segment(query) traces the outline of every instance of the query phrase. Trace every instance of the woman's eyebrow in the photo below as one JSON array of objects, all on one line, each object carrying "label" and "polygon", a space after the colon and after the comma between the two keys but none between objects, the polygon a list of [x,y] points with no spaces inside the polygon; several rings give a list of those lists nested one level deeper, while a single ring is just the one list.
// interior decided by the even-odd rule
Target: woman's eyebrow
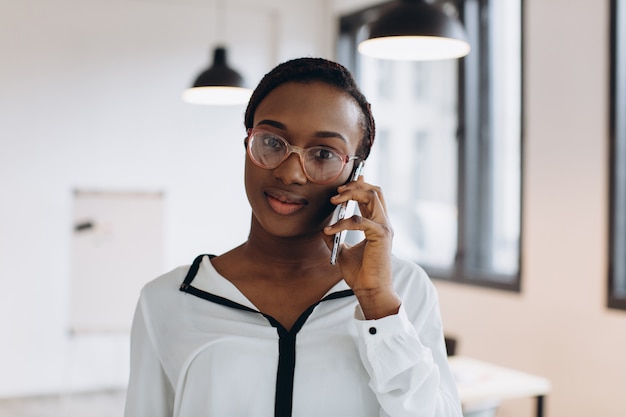
[{"label": "woman's eyebrow", "polygon": [[262,125],[266,125],[274,127],[282,130],[286,130],[286,125],[280,122],[273,120],[269,119],[265,119],[258,122],[256,126]]},{"label": "woman's eyebrow", "polygon": [[337,138],[347,143],[348,142],[346,138],[341,134],[337,132],[331,131],[317,131],[313,136],[317,138]]},{"label": "woman's eyebrow", "polygon": [[[313,137],[318,138],[337,138],[347,143],[349,141],[343,135],[338,132],[332,131],[316,131],[313,135]],[[256,126],[260,126],[265,125],[274,127],[281,130],[286,131],[287,127],[285,124],[275,120],[269,119],[264,119],[259,121]]]}]

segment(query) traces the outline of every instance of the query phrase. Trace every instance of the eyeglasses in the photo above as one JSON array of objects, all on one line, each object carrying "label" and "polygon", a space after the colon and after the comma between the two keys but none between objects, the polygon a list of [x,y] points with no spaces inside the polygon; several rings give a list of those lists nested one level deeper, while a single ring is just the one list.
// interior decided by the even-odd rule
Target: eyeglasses
[{"label": "eyeglasses", "polygon": [[265,169],[273,169],[279,167],[293,152],[299,155],[302,168],[308,180],[320,184],[326,184],[335,180],[340,176],[348,162],[360,157],[345,155],[331,148],[323,146],[317,146],[306,148],[301,148],[290,144],[283,138],[271,132],[262,130],[248,129],[248,136],[246,140],[246,146],[249,157],[255,165]]}]

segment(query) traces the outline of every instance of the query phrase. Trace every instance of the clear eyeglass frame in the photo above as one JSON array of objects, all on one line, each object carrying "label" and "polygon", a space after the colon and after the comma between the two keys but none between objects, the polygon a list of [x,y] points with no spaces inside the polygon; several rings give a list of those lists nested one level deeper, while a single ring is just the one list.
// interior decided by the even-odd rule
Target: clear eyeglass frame
[{"label": "clear eyeglass frame", "polygon": [[[257,166],[264,169],[274,169],[278,167],[290,157],[294,153],[298,154],[301,167],[307,179],[312,182],[318,184],[328,184],[334,181],[341,176],[347,164],[351,161],[361,159],[357,156],[353,155],[346,155],[336,150],[322,146],[315,146],[306,148],[302,148],[291,144],[284,138],[273,132],[261,129],[247,129],[247,135],[245,142],[247,153],[253,163]],[[322,150],[335,154],[341,162],[341,168],[338,169],[336,174],[322,180],[317,179],[310,174],[306,167],[306,155],[317,150]],[[282,142],[284,146],[285,152],[281,159],[275,163],[270,165],[262,163],[253,153],[252,146],[256,137],[261,134],[267,134]]]}]

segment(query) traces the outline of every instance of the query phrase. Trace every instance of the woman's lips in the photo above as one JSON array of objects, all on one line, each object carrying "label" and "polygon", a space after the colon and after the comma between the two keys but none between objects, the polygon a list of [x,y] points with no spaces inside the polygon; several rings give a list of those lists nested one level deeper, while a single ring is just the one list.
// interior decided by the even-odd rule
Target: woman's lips
[{"label": "woman's lips", "polygon": [[306,200],[295,196],[291,196],[287,194],[283,193],[275,192],[265,192],[269,204],[272,209],[277,213],[281,215],[288,215],[293,213],[303,208],[307,204]]}]

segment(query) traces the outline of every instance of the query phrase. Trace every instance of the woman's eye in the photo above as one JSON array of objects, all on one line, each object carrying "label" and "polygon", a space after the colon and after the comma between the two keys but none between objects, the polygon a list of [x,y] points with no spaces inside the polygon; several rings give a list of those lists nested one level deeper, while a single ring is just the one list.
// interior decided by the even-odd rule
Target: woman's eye
[{"label": "woman's eye", "polygon": [[277,137],[268,135],[263,137],[263,143],[265,147],[275,149],[279,149],[283,147],[284,145],[282,141]]},{"label": "woman's eye", "polygon": [[314,152],[315,158],[319,160],[326,161],[331,161],[335,159],[339,159],[339,156],[334,152],[328,149],[322,148],[316,148]]}]

